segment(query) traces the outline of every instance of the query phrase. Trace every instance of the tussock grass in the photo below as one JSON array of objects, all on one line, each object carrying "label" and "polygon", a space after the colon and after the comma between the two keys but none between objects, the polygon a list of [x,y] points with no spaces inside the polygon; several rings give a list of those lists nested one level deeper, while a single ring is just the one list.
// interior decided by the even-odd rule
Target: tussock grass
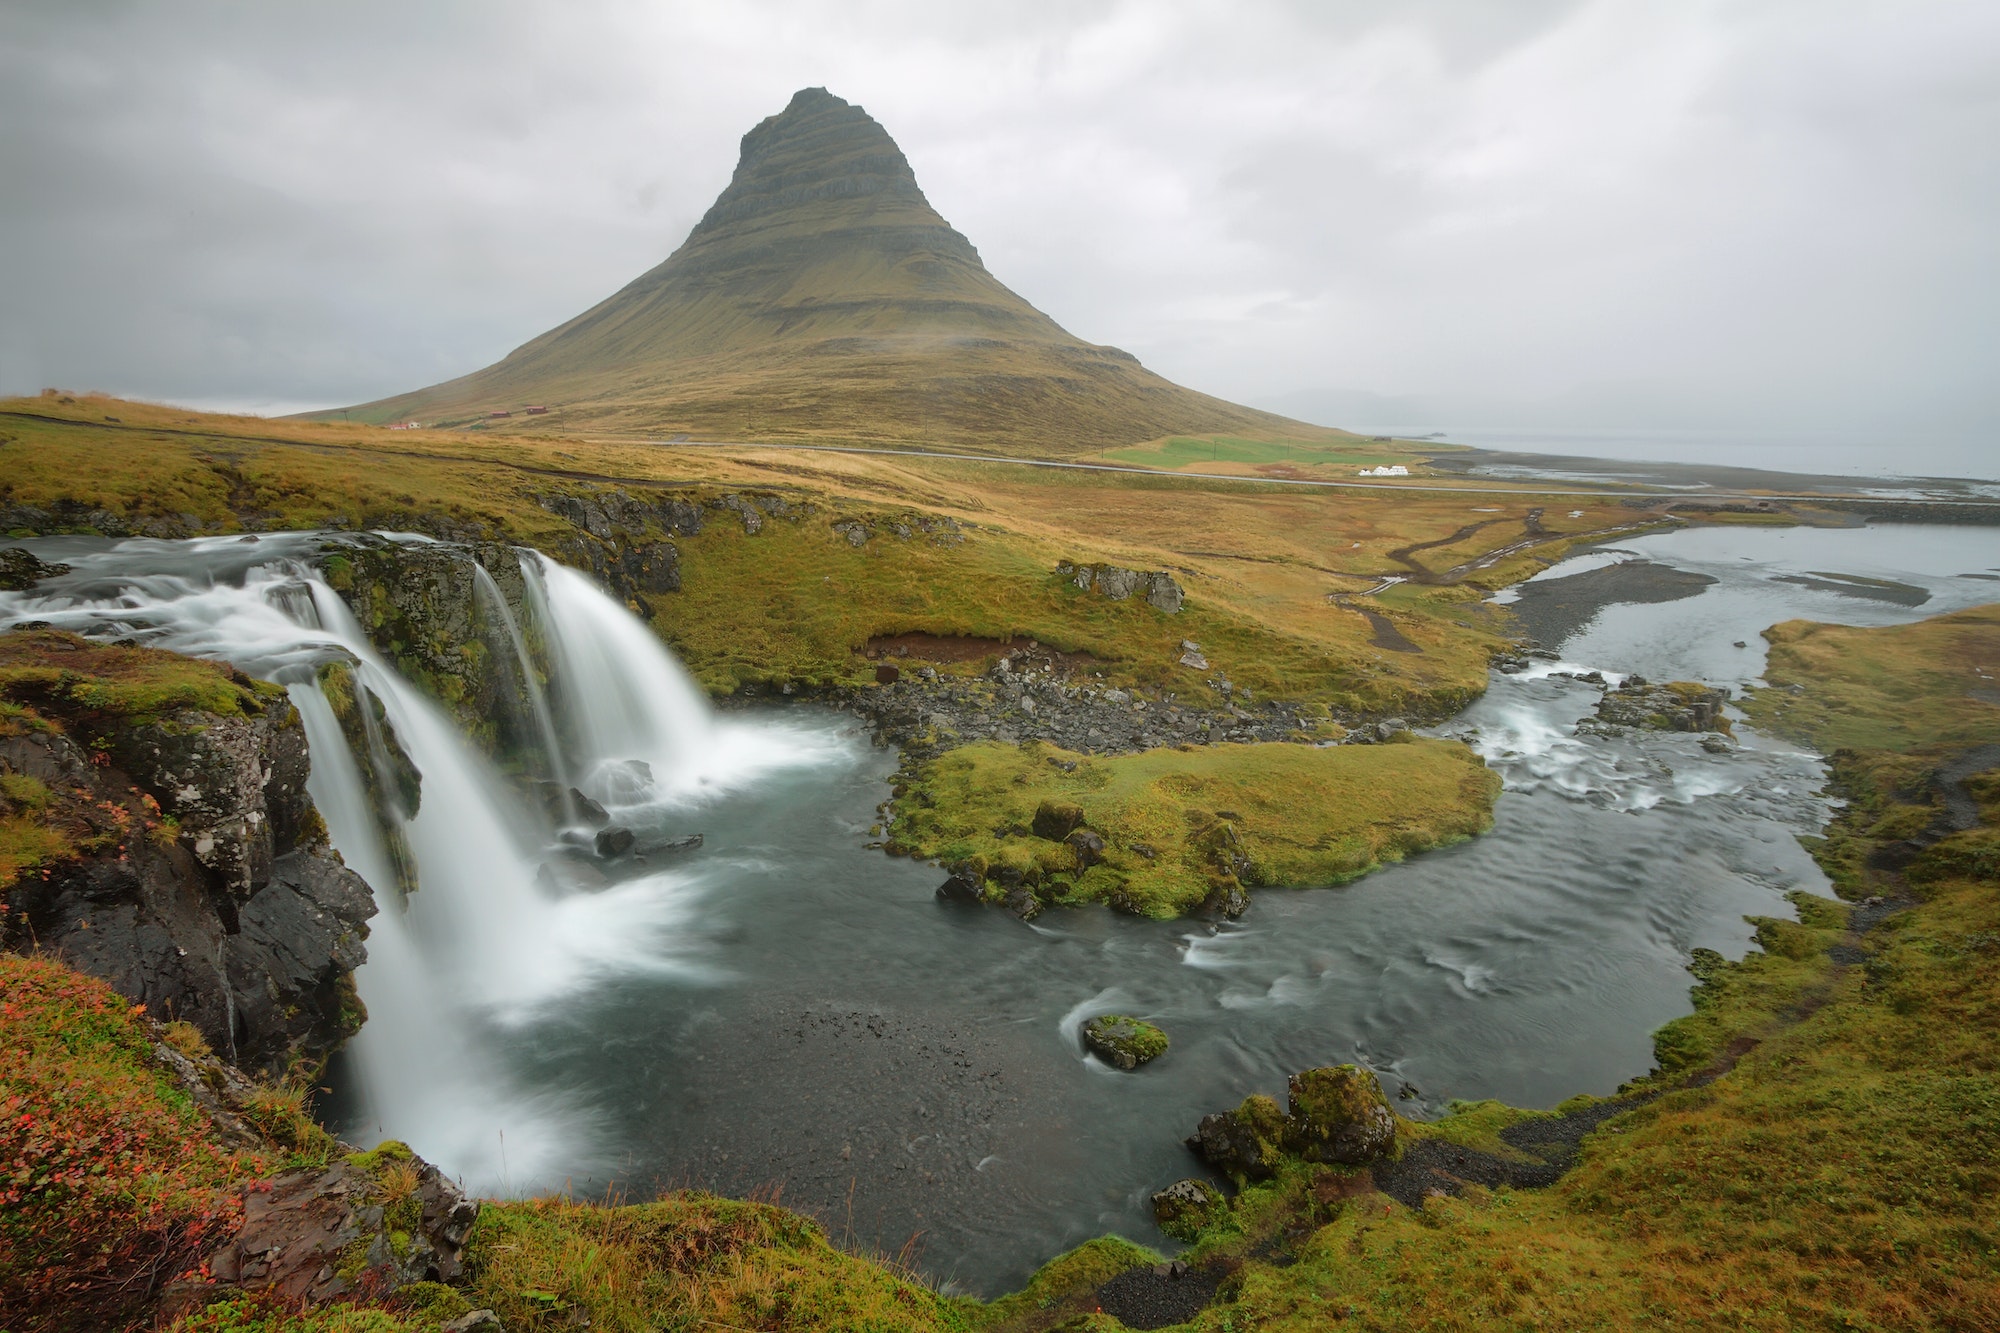
[{"label": "tussock grass", "polygon": [[561,1197],[486,1205],[469,1244],[470,1298],[495,1310],[510,1330],[562,1329],[581,1325],[624,1333],[716,1328],[938,1330],[966,1330],[968,1304],[950,1300],[889,1265],[848,1255],[831,1245],[817,1223],[773,1205],[724,1199],[698,1192],[676,1192],[651,1203],[605,1208]]}]

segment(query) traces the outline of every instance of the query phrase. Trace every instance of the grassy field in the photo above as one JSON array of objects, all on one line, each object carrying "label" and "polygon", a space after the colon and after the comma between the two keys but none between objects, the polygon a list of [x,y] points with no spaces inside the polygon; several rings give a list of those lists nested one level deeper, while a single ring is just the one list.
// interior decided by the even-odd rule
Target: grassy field
[{"label": "grassy field", "polygon": [[[503,539],[560,553],[579,531],[539,503],[548,495],[676,494],[699,501],[748,492],[780,496],[809,512],[748,537],[731,514],[713,512],[700,536],[679,539],[684,590],[654,600],[655,625],[709,689],[725,693],[749,684],[859,682],[867,676],[857,651],[871,636],[909,631],[1030,638],[1099,656],[1110,682],[1180,689],[1195,683],[1175,664],[1181,638],[1196,640],[1217,670],[1260,692],[1375,711],[1463,698],[1482,685],[1489,652],[1509,634],[1503,615],[1480,604],[1485,592],[1536,571],[1580,539],[1649,522],[1649,515],[1609,504],[1544,512],[1532,494],[1458,498],[1448,493],[1326,492],[1184,477],[1062,471],[947,459],[480,435],[216,416],[100,398],[55,395],[0,403],[0,505],[52,511],[51,529],[90,531],[94,513],[161,536],[329,525]],[[1076,593],[1053,574],[1064,558],[1172,571],[1189,594],[1178,618]],[[944,516],[964,525],[963,541],[952,545],[880,535],[910,516]],[[1364,609],[1386,616],[1417,653],[1381,647]],[[831,526],[851,517],[873,522],[878,535],[857,550]],[[1421,576],[1374,598],[1365,594],[1388,574]],[[1487,567],[1461,568],[1519,546]],[[1448,542],[1398,558],[1402,548]]]},{"label": "grassy field", "polygon": [[1421,460],[1433,454],[1455,450],[1460,446],[1424,444],[1407,440],[1376,440],[1362,435],[1333,440],[1250,437],[1235,435],[1179,435],[1099,452],[1091,458],[1171,471],[1198,471],[1231,464],[1235,469],[1271,469],[1274,476],[1290,475],[1346,479],[1359,469],[1388,464],[1402,464],[1421,474]]},{"label": "grassy field", "polygon": [[[1095,759],[1036,744],[979,743],[957,748],[923,765],[898,802],[897,844],[912,854],[952,864],[974,863],[989,875],[1006,868],[1020,873],[1042,899],[1063,905],[1114,900],[1127,909],[1161,917],[1187,913],[1218,887],[1339,884],[1404,855],[1472,836],[1488,828],[1500,782],[1463,745],[1414,738],[1407,744],[1321,748],[1290,744],[1218,745]],[[1080,867],[1070,846],[1034,832],[1037,810],[1048,803],[1073,807],[1105,844],[1101,863]]]},{"label": "grassy field", "polygon": [[1843,749],[1900,751],[1938,739],[1968,744],[2000,742],[2000,604],[1944,615],[1902,628],[1868,629],[1800,621],[1784,622],[1766,631],[1769,648],[1768,680],[1807,686],[1800,695],[1781,689],[1759,690],[1744,702],[1745,711],[1756,724],[1829,750]]}]

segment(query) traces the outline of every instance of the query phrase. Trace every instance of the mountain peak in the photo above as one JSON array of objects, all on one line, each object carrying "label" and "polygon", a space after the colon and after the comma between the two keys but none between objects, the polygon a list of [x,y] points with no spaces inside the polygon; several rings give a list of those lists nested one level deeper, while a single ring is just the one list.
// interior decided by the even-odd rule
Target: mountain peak
[{"label": "mountain peak", "polygon": [[761,121],[743,137],[738,164],[727,187],[672,256],[593,308],[522,346],[495,365],[443,385],[363,406],[368,418],[482,419],[512,403],[555,404],[565,425],[643,432],[684,430],[721,438],[833,438],[983,445],[1069,453],[1189,431],[1307,428],[1182,389],[1144,370],[1129,354],[1081,341],[990,275],[971,243],[932,208],[899,146],[864,109],[817,87],[798,90],[782,112]]},{"label": "mountain peak", "polygon": [[[689,237],[691,242],[745,220],[764,220],[790,213],[829,214],[842,210],[814,204],[879,196],[913,215],[905,220],[949,235],[936,237],[962,258],[978,263],[971,245],[930,208],[903,153],[883,127],[862,109],[818,87],[798,91],[783,111],[760,122],[742,138],[739,162],[731,181]],[[875,210],[870,215],[875,222],[889,222]]]}]

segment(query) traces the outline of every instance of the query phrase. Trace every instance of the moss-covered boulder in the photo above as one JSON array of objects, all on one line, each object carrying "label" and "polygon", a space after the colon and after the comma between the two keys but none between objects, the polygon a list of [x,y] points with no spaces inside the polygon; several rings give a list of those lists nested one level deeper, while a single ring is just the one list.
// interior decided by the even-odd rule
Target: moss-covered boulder
[{"label": "moss-covered boulder", "polygon": [[1142,1020],[1122,1015],[1104,1015],[1091,1018],[1082,1027],[1082,1038],[1088,1050],[1106,1063],[1125,1070],[1134,1069],[1164,1053],[1170,1041],[1161,1029]]},{"label": "moss-covered boulder", "polygon": [[1080,806],[1073,803],[1054,800],[1043,800],[1037,808],[1032,821],[1031,830],[1035,836],[1054,842],[1063,842],[1084,822],[1084,814]]},{"label": "moss-covered boulder", "polygon": [[1289,1078],[1289,1112],[1285,1123],[1284,1147],[1309,1161],[1347,1165],[1362,1165],[1393,1154],[1396,1144],[1396,1120],[1373,1073],[1351,1064],[1306,1070]]},{"label": "moss-covered boulder", "polygon": [[1186,1145],[1211,1165],[1242,1182],[1272,1178],[1285,1152],[1287,1118],[1273,1098],[1255,1093],[1234,1110],[1205,1116]]},{"label": "moss-covered boulder", "polygon": [[1154,1194],[1151,1201],[1157,1223],[1167,1235],[1190,1242],[1228,1208],[1223,1194],[1207,1180],[1191,1178],[1179,1181]]}]

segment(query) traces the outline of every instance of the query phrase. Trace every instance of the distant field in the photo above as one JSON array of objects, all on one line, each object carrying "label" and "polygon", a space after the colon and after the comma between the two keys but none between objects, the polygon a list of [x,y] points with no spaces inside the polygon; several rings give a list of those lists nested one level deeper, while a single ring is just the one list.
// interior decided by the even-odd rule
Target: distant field
[{"label": "distant field", "polygon": [[1265,439],[1228,435],[1177,436],[1104,452],[1101,456],[1108,461],[1172,470],[1192,469],[1204,464],[1233,463],[1256,466],[1291,464],[1303,468],[1340,467],[1371,467],[1387,463],[1411,464],[1441,450],[1407,441],[1372,442],[1363,437],[1350,437],[1326,444],[1293,439]]}]

